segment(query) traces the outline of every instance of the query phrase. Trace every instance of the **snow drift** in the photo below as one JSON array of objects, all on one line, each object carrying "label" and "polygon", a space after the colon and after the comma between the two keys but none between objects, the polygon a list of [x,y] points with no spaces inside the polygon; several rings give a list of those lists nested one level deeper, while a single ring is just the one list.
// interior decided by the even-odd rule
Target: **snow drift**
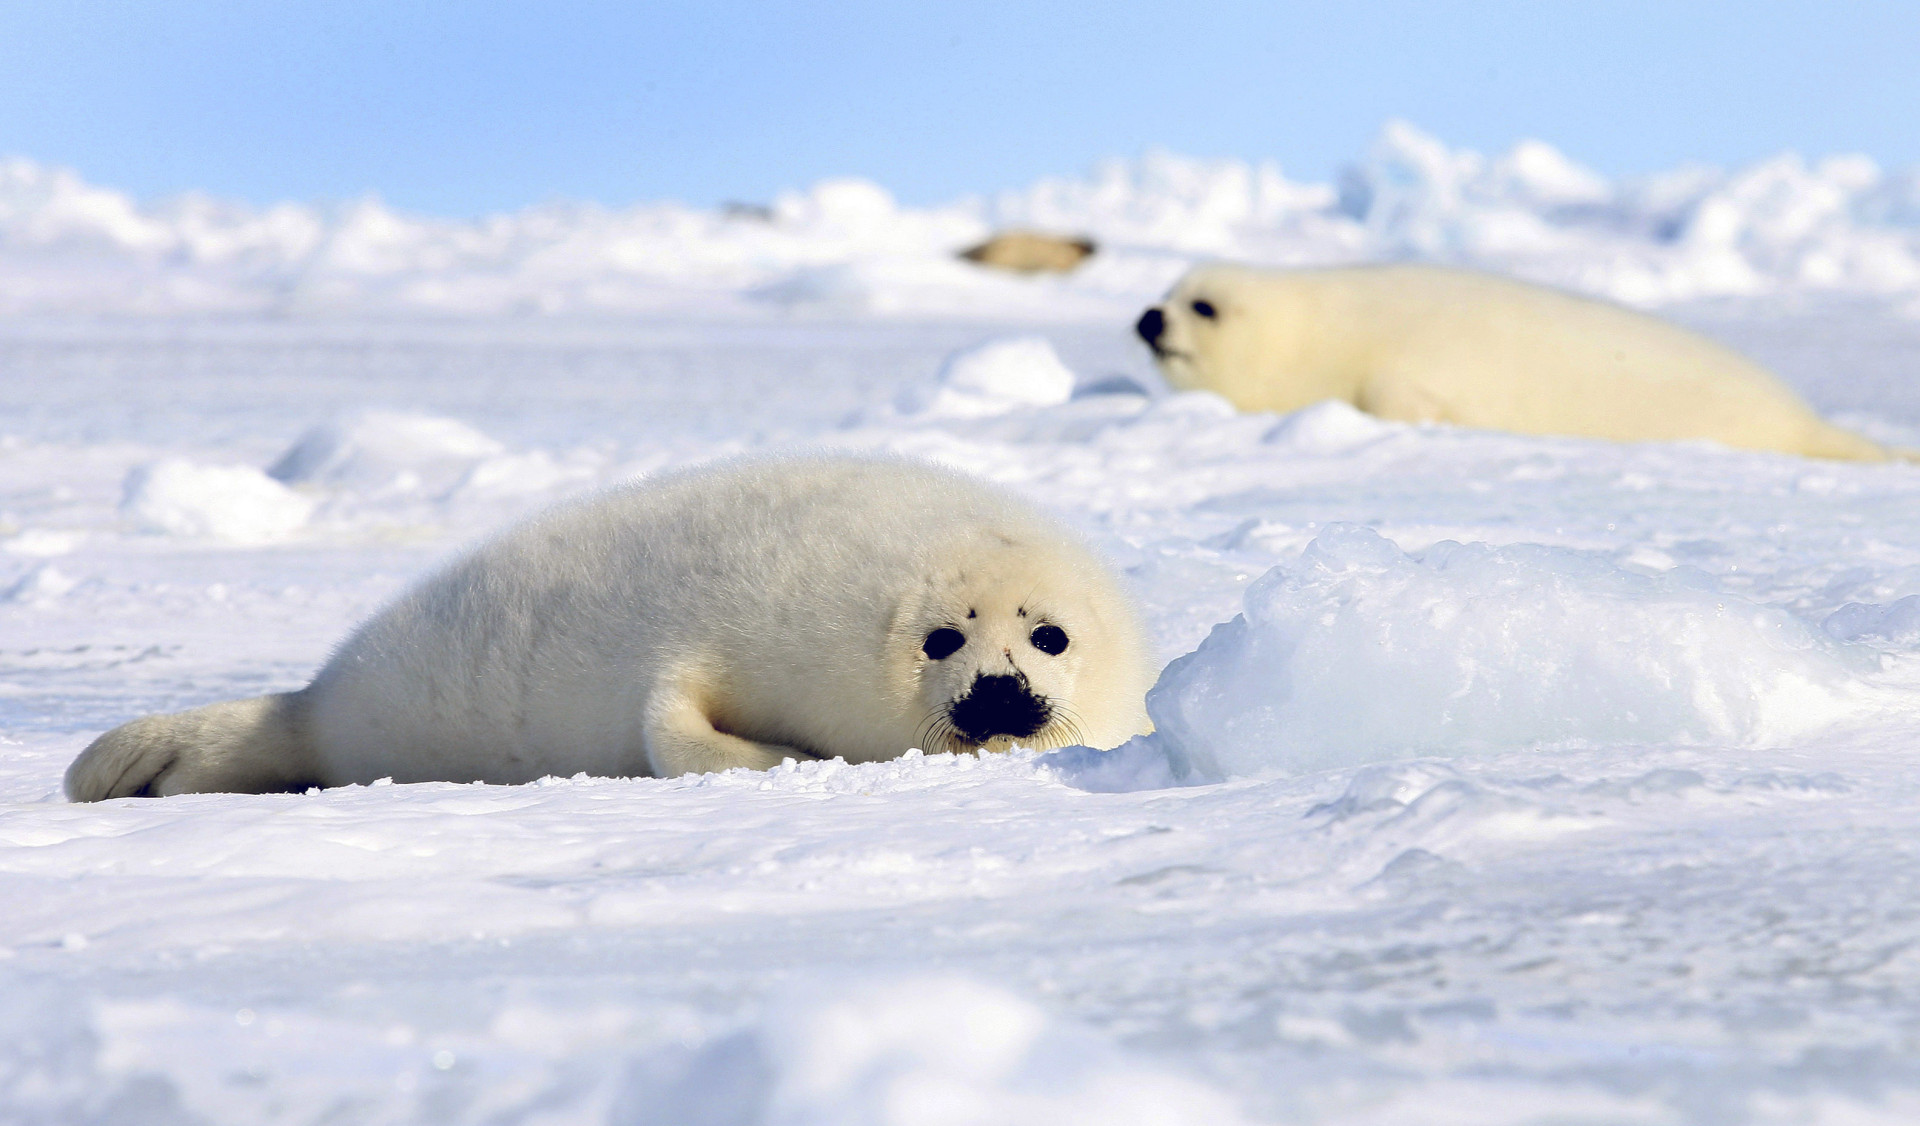
[{"label": "snow drift", "polygon": [[1678,569],[1648,575],[1596,553],[1530,544],[1441,543],[1411,555],[1365,527],[1339,524],[1321,533],[1293,563],[1277,566],[1247,589],[1244,614],[1216,628],[1196,651],[1171,663],[1148,698],[1156,734],[1179,770],[1204,778],[1320,770],[1419,755],[1443,756],[1562,743],[1779,744],[1858,710],[1867,660],[1785,612],[1726,592],[1704,574]]},{"label": "snow drift", "polygon": [[1047,339],[1041,336],[994,338],[951,354],[942,365],[933,387],[910,385],[899,395],[897,405],[903,412],[955,418],[987,417],[1026,408],[1053,406],[1067,401],[1072,396],[1077,377],[1060,359]]},{"label": "snow drift", "polygon": [[1017,995],[963,978],[937,977],[858,981],[799,989],[776,1001],[759,1023],[679,1061],[636,1066],[609,1119],[613,1123],[667,1122],[781,1126],[943,1126],[956,1123],[999,1123],[1008,1126],[1052,1126],[1204,1122],[1228,1125],[1242,1120],[1230,1101],[1198,1084],[1128,1059],[1098,1036],[1053,1019]]}]

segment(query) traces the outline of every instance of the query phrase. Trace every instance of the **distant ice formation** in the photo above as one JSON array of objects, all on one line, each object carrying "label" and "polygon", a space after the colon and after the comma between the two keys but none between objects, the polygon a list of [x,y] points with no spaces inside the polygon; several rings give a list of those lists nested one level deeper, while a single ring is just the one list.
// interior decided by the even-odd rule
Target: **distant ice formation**
[{"label": "distant ice formation", "polygon": [[372,410],[343,421],[315,426],[306,431],[266,472],[275,480],[292,484],[316,483],[382,486],[408,491],[421,488],[427,477],[457,477],[477,461],[504,452],[499,442],[455,419]]},{"label": "distant ice formation", "polygon": [[[926,208],[902,207],[880,186],[858,179],[831,179],[762,207],[703,210],[665,202],[622,208],[558,202],[466,222],[401,213],[372,198],[331,206],[283,203],[262,209],[194,194],[148,204],[26,158],[0,162],[0,314],[365,313],[466,316],[678,312],[743,315],[783,310],[1027,319],[1118,316],[1159,293],[1194,260],[1223,257],[1278,265],[1414,258],[1485,267],[1644,305],[1708,297],[1817,292],[1912,300],[1920,294],[1920,171],[1887,172],[1862,155],[1809,161],[1790,153],[1732,172],[1697,165],[1614,182],[1531,139],[1496,157],[1454,148],[1396,120],[1334,184],[1293,182],[1274,163],[1192,159],[1161,153],[1102,163],[1082,177],[1048,178],[1023,189]],[[1084,233],[1099,241],[1103,254],[1071,277],[1008,278],[965,267],[952,254],[1005,226]]]}]

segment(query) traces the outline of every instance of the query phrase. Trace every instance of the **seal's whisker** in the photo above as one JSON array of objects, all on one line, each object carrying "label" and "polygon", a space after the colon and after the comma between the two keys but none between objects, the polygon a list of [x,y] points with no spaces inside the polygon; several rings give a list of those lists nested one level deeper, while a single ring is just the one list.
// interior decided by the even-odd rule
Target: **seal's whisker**
[{"label": "seal's whisker", "polygon": [[950,740],[950,722],[943,708],[936,708],[930,712],[916,730],[915,739],[922,750],[936,753],[944,748]]},{"label": "seal's whisker", "polygon": [[1074,708],[1063,701],[1048,697],[1048,703],[1056,715],[1056,723],[1068,740],[1057,744],[1061,746],[1086,745],[1086,737],[1082,719]]},{"label": "seal's whisker", "polygon": [[921,749],[928,753],[957,753],[969,749],[943,709],[936,709],[922,726]]}]

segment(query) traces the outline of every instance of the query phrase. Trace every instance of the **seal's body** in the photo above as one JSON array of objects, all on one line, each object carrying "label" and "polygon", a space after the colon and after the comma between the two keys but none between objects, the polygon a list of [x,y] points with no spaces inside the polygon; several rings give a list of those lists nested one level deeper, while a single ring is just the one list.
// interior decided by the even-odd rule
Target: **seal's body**
[{"label": "seal's body", "polygon": [[1098,246],[1086,237],[1056,235],[1033,231],[1011,230],[998,233],[986,241],[959,253],[960,258],[985,266],[1018,273],[1066,273],[1075,269],[1096,252]]},{"label": "seal's body", "polygon": [[675,475],[560,507],[532,519],[425,581],[355,632],[303,691],[138,720],[99,737],[67,771],[73,800],[204,791],[259,792],[380,780],[520,783],[548,775],[670,776],[823,756],[875,762],[917,747],[933,751],[1117,743],[1148,728],[1142,699],[1152,679],[1132,605],[1108,571],[1057,525],[1003,494],[952,472],[911,463],[818,458],[749,462]]},{"label": "seal's body", "polygon": [[1659,319],[1612,304],[1491,275],[1431,266],[1395,265],[1291,270],[1208,265],[1191,271],[1136,326],[1173,386],[1214,390],[1244,410],[1288,411],[1335,398],[1382,417],[1512,431],[1638,441],[1705,439],[1736,447],[1841,459],[1885,460],[1888,450],[1824,421],[1771,373],[1718,343]]}]

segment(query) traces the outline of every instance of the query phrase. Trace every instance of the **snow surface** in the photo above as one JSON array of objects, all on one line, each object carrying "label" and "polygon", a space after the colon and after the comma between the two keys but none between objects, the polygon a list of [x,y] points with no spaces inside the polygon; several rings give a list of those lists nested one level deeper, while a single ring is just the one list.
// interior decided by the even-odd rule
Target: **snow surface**
[{"label": "snow surface", "polygon": [[[1408,254],[1500,266],[1638,300],[1715,297],[1663,309],[1773,364],[1822,409],[1884,441],[1920,445],[1920,323],[1915,181],[1851,160],[1607,183],[1538,144],[1487,161],[1394,126],[1339,187],[1289,184],[1274,170],[1156,158],[997,200],[915,212],[847,181],[778,201],[771,220],[676,209],[555,207],[468,224],[399,217],[381,208],[237,210],[199,199],[150,206],[17,162],[0,179],[0,539],[0,1122],[990,1123],[1909,1123],[1920,1110],[1920,817],[1920,467],[1835,464],[1688,444],[1633,446],[1388,424],[1331,403],[1286,416],[1238,415],[1212,395],[1166,393],[1126,331],[1138,304],[1198,255],[1234,253],[1270,261]],[[66,805],[60,772],[93,735],[134,715],[300,686],[352,624],[472,539],[561,496],[738,452],[822,446],[929,457],[1005,483],[1077,525],[1129,578],[1167,669],[1150,702],[1159,730],[1118,750],[824,763],[674,780],[551,779],[521,788],[439,784]],[[1001,219],[1088,229],[1116,252],[1069,279],[998,278],[944,256]]]}]

